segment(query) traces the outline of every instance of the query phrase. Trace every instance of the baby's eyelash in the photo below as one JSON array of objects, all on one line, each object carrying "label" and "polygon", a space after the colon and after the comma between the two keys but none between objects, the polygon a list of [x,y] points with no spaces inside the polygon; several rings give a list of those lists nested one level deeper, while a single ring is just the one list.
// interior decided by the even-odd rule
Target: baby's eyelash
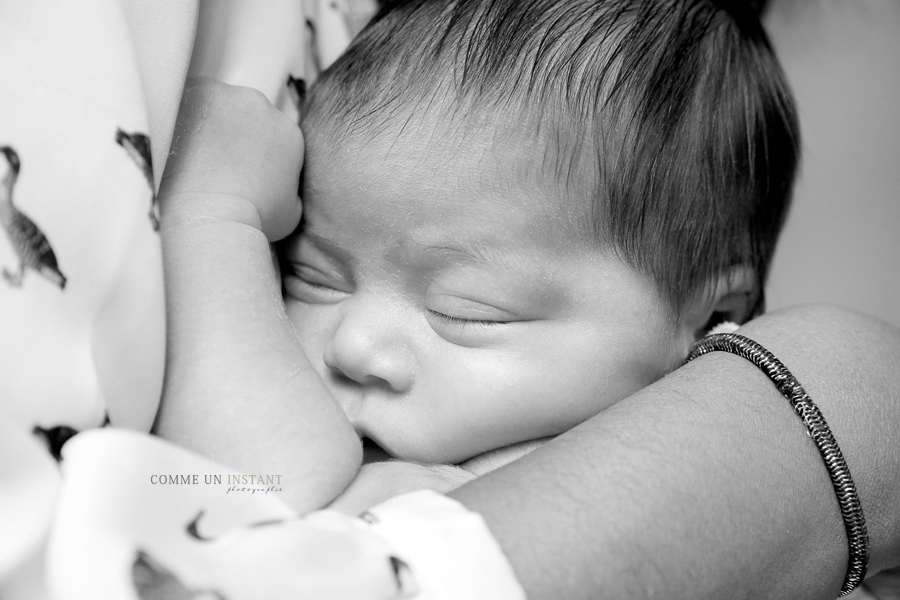
[{"label": "baby's eyelash", "polygon": [[334,289],[328,286],[321,284],[308,281],[301,276],[292,274],[294,278],[304,286],[314,289],[318,290],[322,290],[335,291]]},{"label": "baby's eyelash", "polygon": [[340,300],[347,296],[348,292],[336,287],[340,284],[333,284],[327,281],[316,281],[317,277],[310,277],[308,272],[301,268],[291,265],[282,271],[282,294],[286,297],[291,297],[306,303],[320,304],[325,303],[332,303]]},{"label": "baby's eyelash", "polygon": [[509,323],[508,321],[470,319],[466,319],[448,315],[429,309],[428,312],[432,315],[445,322],[459,326],[470,326],[474,325],[479,326],[492,326],[501,325]]}]

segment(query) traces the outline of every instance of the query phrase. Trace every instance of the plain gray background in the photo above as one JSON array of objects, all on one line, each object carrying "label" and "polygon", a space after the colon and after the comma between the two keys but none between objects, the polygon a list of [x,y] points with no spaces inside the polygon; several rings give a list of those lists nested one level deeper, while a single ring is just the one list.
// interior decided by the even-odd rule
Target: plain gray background
[{"label": "plain gray background", "polygon": [[769,309],[806,302],[830,302],[863,311],[900,326],[900,0],[771,0],[765,23],[796,95],[804,138],[804,155],[794,203],[776,255],[767,291]]}]

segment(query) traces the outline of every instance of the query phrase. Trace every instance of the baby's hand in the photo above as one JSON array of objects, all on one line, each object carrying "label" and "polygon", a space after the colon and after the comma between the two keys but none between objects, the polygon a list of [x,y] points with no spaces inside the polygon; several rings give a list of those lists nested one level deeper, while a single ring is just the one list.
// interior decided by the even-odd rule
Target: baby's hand
[{"label": "baby's hand", "polygon": [[221,220],[242,222],[260,229],[271,242],[285,237],[297,226],[302,211],[297,192],[303,156],[303,137],[298,127],[270,104],[262,93],[252,89],[227,85],[207,78],[192,78],[186,83],[169,158],[160,188],[164,225],[175,226]]},{"label": "baby's hand", "polygon": [[186,85],[172,149],[160,189],[162,247],[167,307],[167,351],[164,390],[154,431],[162,437],[248,474],[271,473],[284,475],[284,499],[300,512],[322,507],[338,495],[354,477],[361,460],[360,440],[304,353],[286,312],[269,243],[289,234],[300,221],[301,207],[297,193],[303,152],[302,136],[297,126],[273,108],[259,92],[206,80],[192,80]]}]

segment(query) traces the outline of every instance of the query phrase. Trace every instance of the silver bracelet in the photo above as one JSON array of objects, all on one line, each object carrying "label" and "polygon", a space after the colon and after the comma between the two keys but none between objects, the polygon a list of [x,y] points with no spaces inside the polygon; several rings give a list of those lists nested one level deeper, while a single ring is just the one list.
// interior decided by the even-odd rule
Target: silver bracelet
[{"label": "silver bracelet", "polygon": [[864,515],[855,486],[844,458],[823,416],[801,385],[786,367],[770,352],[753,340],[733,333],[721,333],[707,336],[696,343],[685,362],[714,351],[724,351],[740,356],[754,364],[770,378],[783,396],[787,398],[796,413],[804,422],[823,459],[836,494],[848,539],[849,551],[848,568],[840,595],[844,596],[852,592],[865,578],[869,557],[869,545]]}]

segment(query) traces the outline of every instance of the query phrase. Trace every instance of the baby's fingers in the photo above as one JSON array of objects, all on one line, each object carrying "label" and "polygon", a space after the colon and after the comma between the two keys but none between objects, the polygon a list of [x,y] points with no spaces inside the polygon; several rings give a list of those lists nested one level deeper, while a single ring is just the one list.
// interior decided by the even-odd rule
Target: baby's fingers
[{"label": "baby's fingers", "polygon": [[160,192],[164,213],[203,197],[203,205],[215,209],[215,197],[235,198],[248,202],[256,211],[261,229],[270,240],[277,240],[289,234],[299,223],[301,208],[297,192],[303,157],[303,137],[298,127],[270,104],[260,92],[252,89],[226,85],[210,79],[189,79],[186,84],[169,159]]}]

